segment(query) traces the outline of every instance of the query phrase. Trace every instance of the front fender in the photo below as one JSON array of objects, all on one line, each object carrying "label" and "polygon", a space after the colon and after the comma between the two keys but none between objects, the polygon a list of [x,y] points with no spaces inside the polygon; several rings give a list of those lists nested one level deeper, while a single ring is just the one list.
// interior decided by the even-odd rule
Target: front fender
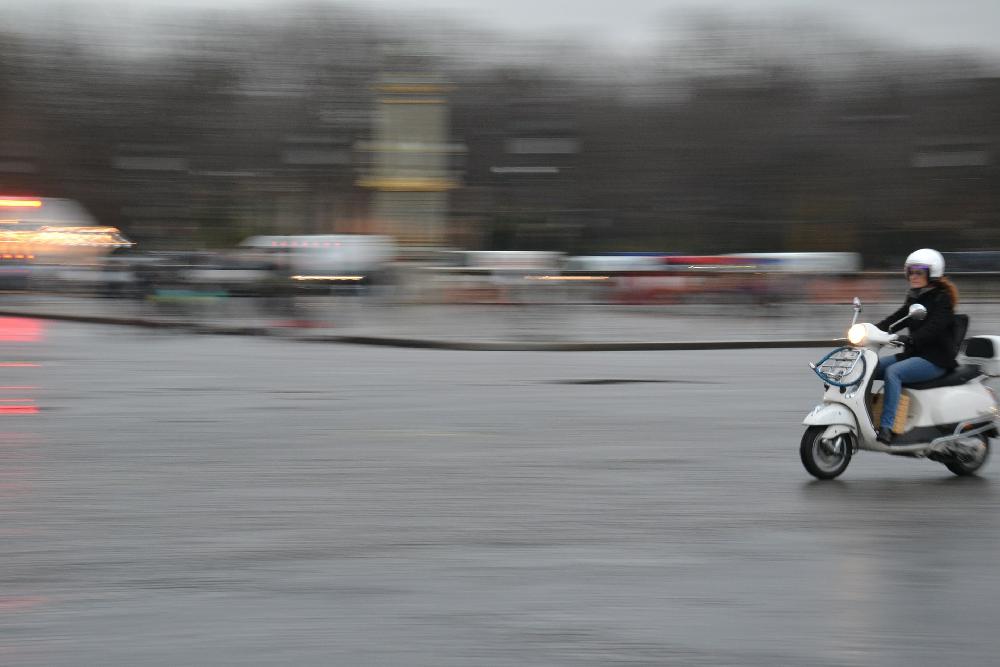
[{"label": "front fender", "polygon": [[804,420],[802,424],[811,425],[842,425],[847,427],[854,432],[857,433],[857,421],[852,411],[843,405],[838,403],[825,403],[816,406],[807,416]]}]

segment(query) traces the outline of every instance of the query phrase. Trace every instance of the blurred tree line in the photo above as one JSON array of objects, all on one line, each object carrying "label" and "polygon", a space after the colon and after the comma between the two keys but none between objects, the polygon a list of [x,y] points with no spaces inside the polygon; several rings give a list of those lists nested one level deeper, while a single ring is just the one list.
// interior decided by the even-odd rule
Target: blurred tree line
[{"label": "blurred tree line", "polygon": [[857,250],[875,266],[919,245],[951,250],[1000,247],[996,127],[1000,121],[1000,82],[984,61],[964,54],[928,54],[868,43],[819,22],[747,24],[716,15],[687,16],[680,39],[665,40],[655,58],[613,58],[579,43],[511,44],[453,25],[377,21],[342,8],[307,4],[283,15],[189,12],[134,27],[127,35],[69,20],[50,30],[0,29],[0,191],[79,199],[102,221],[121,228],[146,248],[226,247],[255,232],[367,231],[371,194],[355,184],[365,158],[357,146],[371,136],[378,75],[388,67],[385,53],[408,50],[418,66],[450,79],[449,114],[453,140],[464,147],[453,159],[463,187],[451,193],[448,243],[461,247],[579,251],[646,250],[687,252]]}]

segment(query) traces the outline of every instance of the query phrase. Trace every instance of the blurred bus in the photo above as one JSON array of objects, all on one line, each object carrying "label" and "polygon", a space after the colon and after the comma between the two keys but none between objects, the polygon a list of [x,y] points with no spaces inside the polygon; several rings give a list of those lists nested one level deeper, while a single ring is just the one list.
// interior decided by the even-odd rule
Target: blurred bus
[{"label": "blurred bus", "polygon": [[639,270],[717,272],[769,272],[792,273],[836,273],[841,274],[856,273],[862,269],[861,254],[848,252],[768,252],[761,253],[705,254],[696,255],[668,254],[653,256],[620,256],[585,258],[572,258],[583,260],[594,267],[604,266],[608,270],[622,270],[635,271]]},{"label": "blurred bus", "polygon": [[862,259],[860,253],[846,252],[777,252],[775,253],[743,253],[723,256],[743,263],[751,270],[786,272],[795,273],[850,274],[859,272],[862,268]]},{"label": "blurred bus", "polygon": [[603,272],[622,271],[651,271],[662,270],[664,254],[606,254],[600,255],[576,256],[565,258],[562,268],[567,271]]}]

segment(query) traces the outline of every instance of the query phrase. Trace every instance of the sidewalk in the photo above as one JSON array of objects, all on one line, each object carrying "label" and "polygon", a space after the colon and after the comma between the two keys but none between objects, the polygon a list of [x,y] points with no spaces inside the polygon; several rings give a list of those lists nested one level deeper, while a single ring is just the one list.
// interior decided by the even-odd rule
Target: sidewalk
[{"label": "sidewalk", "polygon": [[[401,305],[358,296],[300,298],[294,314],[269,311],[269,303],[247,298],[197,299],[185,304],[155,304],[142,301],[31,294],[0,294],[0,316],[21,316],[146,327],[170,327],[198,333],[279,336],[295,340],[448,349],[487,350],[635,350],[818,347],[833,346],[834,338],[844,336],[853,314],[849,304],[793,304],[767,308],[746,305],[620,306],[593,304],[503,306],[441,305]],[[961,307],[971,318],[970,334],[1000,332],[1000,304],[980,303]],[[866,304],[861,321],[881,319],[896,304]]]}]

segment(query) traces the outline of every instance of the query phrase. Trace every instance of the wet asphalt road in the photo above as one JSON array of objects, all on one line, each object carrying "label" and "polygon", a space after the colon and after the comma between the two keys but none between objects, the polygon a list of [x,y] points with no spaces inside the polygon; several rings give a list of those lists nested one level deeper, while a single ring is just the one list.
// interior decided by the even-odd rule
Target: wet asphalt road
[{"label": "wet asphalt road", "polygon": [[297,343],[271,339],[176,335],[88,325],[7,323],[0,351],[0,665],[28,665],[988,665],[997,663],[996,600],[1000,593],[998,465],[993,460],[979,478],[955,479],[940,465],[861,452],[838,482],[813,482],[797,461],[801,422],[821,392],[805,363],[820,355],[814,350],[594,353],[446,352]]}]

